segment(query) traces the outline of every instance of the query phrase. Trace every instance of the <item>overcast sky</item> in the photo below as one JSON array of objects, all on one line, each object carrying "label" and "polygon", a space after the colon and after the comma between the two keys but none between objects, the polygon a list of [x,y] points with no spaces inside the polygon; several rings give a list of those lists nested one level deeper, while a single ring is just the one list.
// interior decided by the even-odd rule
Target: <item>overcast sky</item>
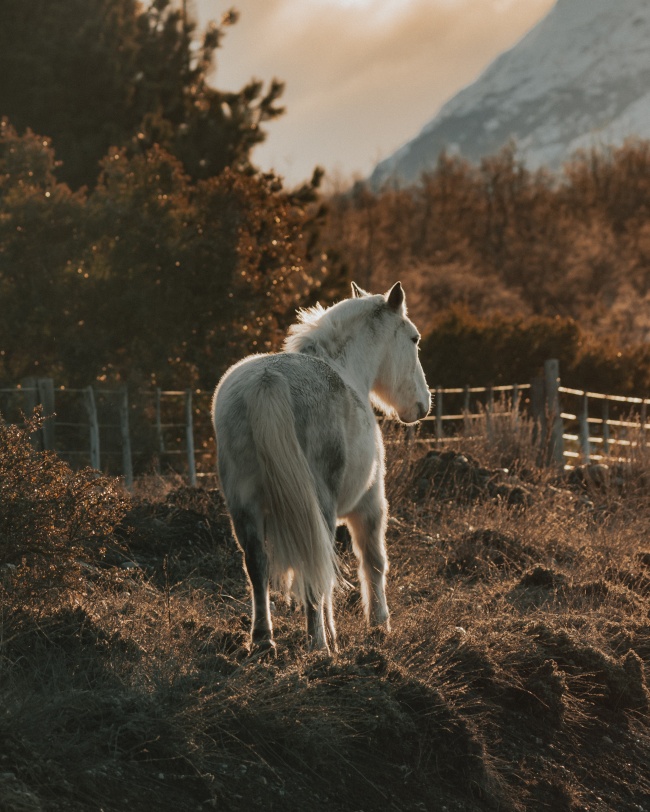
[{"label": "overcast sky", "polygon": [[555,0],[231,0],[194,0],[194,7],[202,25],[210,19],[218,21],[227,9],[234,6],[240,13],[240,21],[228,31],[218,55],[218,66],[213,81],[219,89],[237,89],[254,76],[267,82],[275,76],[287,84],[282,100],[287,110],[283,117],[267,125],[268,140],[254,152],[254,162],[263,169],[275,169],[291,186],[309,178],[315,165],[322,165],[332,177],[368,176],[375,164],[418,133],[448,99],[478,76],[499,53],[513,45],[553,7]]}]

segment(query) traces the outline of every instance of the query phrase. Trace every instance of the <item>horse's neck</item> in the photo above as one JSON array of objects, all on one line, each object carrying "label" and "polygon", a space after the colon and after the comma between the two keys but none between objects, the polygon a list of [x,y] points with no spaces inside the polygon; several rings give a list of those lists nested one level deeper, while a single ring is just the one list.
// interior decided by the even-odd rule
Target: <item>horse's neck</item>
[{"label": "horse's neck", "polygon": [[[323,315],[323,310],[313,309],[304,313],[300,323],[292,328],[285,344],[285,351],[297,352],[318,357],[330,364],[341,376],[345,382],[355,390],[364,401],[370,403],[370,394],[378,376],[384,349],[384,342],[376,333],[372,333],[367,323],[367,312],[364,308],[355,319],[335,321]],[[347,300],[336,305],[331,309],[359,307],[359,300]]]},{"label": "horse's neck", "polygon": [[380,346],[368,340],[359,339],[348,344],[347,351],[342,357],[335,359],[328,359],[330,364],[336,369],[344,380],[349,385],[366,401],[370,401],[370,394],[378,374],[381,359]]}]

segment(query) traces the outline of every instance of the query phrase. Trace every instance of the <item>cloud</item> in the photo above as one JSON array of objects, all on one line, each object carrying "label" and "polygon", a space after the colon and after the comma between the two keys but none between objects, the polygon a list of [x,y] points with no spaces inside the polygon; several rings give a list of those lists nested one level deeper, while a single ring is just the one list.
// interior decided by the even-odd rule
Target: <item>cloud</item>
[{"label": "cloud", "polygon": [[[499,52],[511,46],[549,10],[554,0],[346,0],[234,0],[241,19],[228,33],[218,57],[215,85],[235,90],[253,76],[266,80],[276,77],[286,82],[284,98],[287,114],[269,126],[267,142],[256,150],[255,160],[265,168],[273,167],[293,183],[307,177],[317,163],[329,168],[338,167],[345,174],[369,172],[380,157],[385,157],[417,133],[447,99],[475,78]],[[195,0],[200,19],[218,18],[229,5],[212,0]]]}]

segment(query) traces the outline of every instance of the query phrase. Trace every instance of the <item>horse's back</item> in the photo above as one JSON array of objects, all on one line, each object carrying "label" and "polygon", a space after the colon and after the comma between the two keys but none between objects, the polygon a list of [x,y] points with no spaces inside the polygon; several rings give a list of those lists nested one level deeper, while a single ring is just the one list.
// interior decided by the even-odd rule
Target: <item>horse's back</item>
[{"label": "horse's back", "polygon": [[215,425],[228,434],[246,422],[249,403],[254,393],[264,388],[271,397],[273,389],[283,389],[289,393],[296,428],[299,433],[307,423],[327,418],[329,422],[338,417],[338,409],[343,420],[345,406],[350,397],[350,392],[342,379],[329,364],[315,357],[296,353],[281,353],[275,354],[250,356],[234,366],[225,374],[216,390],[213,409]]}]

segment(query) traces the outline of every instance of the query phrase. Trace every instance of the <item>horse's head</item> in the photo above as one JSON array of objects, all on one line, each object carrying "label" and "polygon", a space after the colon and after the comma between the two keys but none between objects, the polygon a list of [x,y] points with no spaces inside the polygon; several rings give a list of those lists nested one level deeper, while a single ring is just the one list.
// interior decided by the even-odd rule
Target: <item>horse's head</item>
[{"label": "horse's head", "polygon": [[[428,414],[431,403],[430,393],[418,355],[419,332],[407,316],[405,296],[401,285],[398,281],[384,297],[385,304],[380,311],[383,336],[381,342],[383,351],[377,376],[373,386],[373,394],[380,407],[396,413],[400,421],[407,423],[417,422]],[[352,288],[354,297],[360,297],[368,295],[353,283]]]}]

